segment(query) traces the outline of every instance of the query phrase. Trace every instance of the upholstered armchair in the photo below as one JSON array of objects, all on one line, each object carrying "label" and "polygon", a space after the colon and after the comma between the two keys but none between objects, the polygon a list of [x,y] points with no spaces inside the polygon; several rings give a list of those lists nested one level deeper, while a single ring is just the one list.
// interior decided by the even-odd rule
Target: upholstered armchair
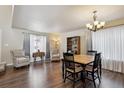
[{"label": "upholstered armchair", "polygon": [[59,50],[55,49],[54,48],[51,52],[51,61],[60,61],[60,57]]},{"label": "upholstered armchair", "polygon": [[12,52],[11,50],[13,57],[13,63],[14,67],[15,67],[18,68],[16,67],[28,66],[30,64],[29,57],[30,56],[25,56],[25,54],[24,50],[13,50]]}]

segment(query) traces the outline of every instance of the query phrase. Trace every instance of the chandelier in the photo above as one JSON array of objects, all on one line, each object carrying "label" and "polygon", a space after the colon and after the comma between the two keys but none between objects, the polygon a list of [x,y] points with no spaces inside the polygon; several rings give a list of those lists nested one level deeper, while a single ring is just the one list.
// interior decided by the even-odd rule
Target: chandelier
[{"label": "chandelier", "polygon": [[88,29],[89,30],[95,32],[98,30],[102,29],[104,27],[105,23],[106,22],[101,22],[96,20],[97,16],[96,15],[97,11],[93,11],[93,23],[91,24],[86,24],[86,26]]}]

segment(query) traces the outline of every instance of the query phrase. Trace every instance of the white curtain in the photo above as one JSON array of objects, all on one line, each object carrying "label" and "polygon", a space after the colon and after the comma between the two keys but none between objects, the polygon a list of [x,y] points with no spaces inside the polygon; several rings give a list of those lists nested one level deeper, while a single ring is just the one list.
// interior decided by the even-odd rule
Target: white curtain
[{"label": "white curtain", "polygon": [[30,35],[30,54],[31,62],[33,60],[32,56],[33,52],[37,52],[39,50],[43,52],[45,52],[46,55],[46,36],[40,36],[34,35]]},{"label": "white curtain", "polygon": [[115,71],[124,73],[124,26],[116,26],[118,27],[114,27],[106,29],[96,32],[92,32],[92,38],[93,50],[97,50],[97,51],[102,53],[102,66],[103,68]]}]

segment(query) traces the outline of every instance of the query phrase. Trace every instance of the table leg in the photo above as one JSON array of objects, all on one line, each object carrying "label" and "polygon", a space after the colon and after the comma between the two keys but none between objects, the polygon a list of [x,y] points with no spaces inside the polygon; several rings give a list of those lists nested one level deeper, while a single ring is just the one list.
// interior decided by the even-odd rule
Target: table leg
[{"label": "table leg", "polygon": [[62,60],[62,75],[64,80],[64,73],[65,75],[64,66],[64,62]]},{"label": "table leg", "polygon": [[81,78],[83,83],[83,87],[85,87],[86,83],[85,85],[85,73],[86,75],[85,71],[86,65],[82,65],[83,70],[81,74]]},{"label": "table leg", "polygon": [[102,65],[100,61],[100,77],[101,79],[102,69]]}]

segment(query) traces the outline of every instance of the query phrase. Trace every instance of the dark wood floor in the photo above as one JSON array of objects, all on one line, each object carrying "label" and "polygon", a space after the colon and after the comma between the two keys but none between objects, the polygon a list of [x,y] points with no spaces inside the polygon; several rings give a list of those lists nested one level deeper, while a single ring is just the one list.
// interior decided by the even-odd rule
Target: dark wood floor
[{"label": "dark wood floor", "polygon": [[[15,70],[11,67],[7,69],[6,73],[4,75],[0,75],[0,87],[8,88],[71,88],[72,86],[72,82],[68,80],[67,79],[66,83],[63,83],[61,68],[61,63],[59,62],[51,62],[53,63],[48,62],[44,63],[38,63],[31,64],[29,68],[24,67],[19,69]],[[120,88],[124,87],[124,74],[113,72],[105,70],[103,70],[102,78],[101,80],[101,84],[99,85],[96,80],[97,86],[97,87],[104,88]],[[86,81],[86,87],[91,88],[93,87],[93,83],[89,81]],[[82,88],[82,82],[80,81],[78,82],[77,82],[75,87],[80,88]]]}]

